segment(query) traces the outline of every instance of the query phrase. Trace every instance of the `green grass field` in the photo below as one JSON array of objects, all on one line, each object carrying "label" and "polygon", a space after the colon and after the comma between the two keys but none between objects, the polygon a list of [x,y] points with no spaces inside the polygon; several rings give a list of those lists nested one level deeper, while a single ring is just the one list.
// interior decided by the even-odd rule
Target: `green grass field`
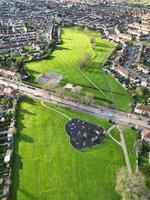
[{"label": "green grass field", "polygon": [[120,142],[121,141],[119,132],[117,128],[116,128],[112,130],[111,133],[111,134],[116,140]]},{"label": "green grass field", "polygon": [[[64,126],[67,121],[67,119],[55,112],[45,108],[37,101],[30,99],[24,99],[18,104],[17,119],[17,124],[18,132],[15,139],[15,143],[13,165],[13,182],[11,190],[11,200],[89,200],[118,200],[121,198],[115,193],[116,173],[119,168],[125,164],[121,148],[114,143],[110,138],[106,139],[103,144],[83,152],[75,149],[70,145],[68,136],[65,131]],[[107,122],[96,118],[54,105],[47,104],[47,105],[64,113],[71,117],[77,117],[96,124],[100,124],[107,129],[112,125]]]},{"label": "green grass field", "polygon": [[[93,55],[93,59],[88,65],[82,72],[91,80],[93,81],[96,86],[102,90],[109,100],[113,100],[117,108],[127,111],[130,109],[131,98],[127,91],[109,75],[108,75],[102,70],[102,66],[106,61],[108,57],[115,47],[113,43],[101,39],[96,31],[91,31],[85,34],[82,28],[71,27],[73,28],[63,28],[62,33],[62,44],[57,46],[55,50],[51,54],[49,58],[41,61],[36,61],[27,63],[26,67],[31,74],[30,82],[35,83],[35,79],[41,74],[46,72],[51,71],[61,72],[64,76],[64,78],[60,85],[63,86],[67,83],[72,83],[76,85],[81,85],[85,89],[82,91],[92,93],[94,96],[94,103],[105,105],[107,106],[109,104],[105,97],[84,77],[76,67],[78,67],[78,62],[88,51]],[[96,46],[94,50],[91,47],[90,43],[90,39],[89,39],[92,34],[96,37]]]},{"label": "green grass field", "polygon": [[134,172],[136,169],[136,154],[135,145],[137,138],[137,132],[138,131],[134,130],[128,128],[125,128],[124,131],[125,139],[126,143],[129,156],[131,163],[131,165]]},{"label": "green grass field", "polygon": [[149,0],[129,0],[129,3],[136,4],[150,5],[150,4]]}]

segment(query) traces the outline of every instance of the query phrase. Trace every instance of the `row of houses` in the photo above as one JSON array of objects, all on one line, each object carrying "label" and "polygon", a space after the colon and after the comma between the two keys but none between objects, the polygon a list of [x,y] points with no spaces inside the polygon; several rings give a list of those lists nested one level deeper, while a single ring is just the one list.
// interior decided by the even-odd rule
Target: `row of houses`
[{"label": "row of houses", "polygon": [[150,13],[147,13],[147,14],[141,17],[141,21],[139,22],[135,22],[128,25],[128,33],[131,34],[132,37],[138,39],[142,39],[143,36],[147,37],[149,40],[150,30]]},{"label": "row of houses", "polygon": [[19,98],[19,91],[9,86],[5,87],[4,85],[0,85],[0,96],[4,96],[5,95],[11,98]]},{"label": "row of houses", "polygon": [[[5,96],[3,93],[3,96],[0,90],[0,135],[0,167],[1,165],[0,170],[0,199],[3,200],[8,200],[9,198],[10,189],[12,181],[11,180],[12,175],[11,172],[12,172],[11,165],[12,165],[11,160],[13,152],[14,136],[16,133],[15,123],[16,123],[15,117],[15,113],[16,109],[17,101],[11,98],[11,100],[9,95]],[[8,89],[7,91],[5,90],[6,93],[9,94]],[[5,101],[3,100],[4,98],[5,100]]]},{"label": "row of houses", "polygon": [[[13,2],[0,2],[0,6],[3,8],[3,12],[0,13],[0,19],[1,17],[0,24],[0,53],[5,53],[13,51],[14,52],[19,53],[19,51],[23,49],[23,47],[31,45],[37,45],[41,48],[39,50],[35,49],[37,50],[35,51],[40,51],[42,47],[46,45],[52,39],[51,36],[51,31],[53,27],[52,19],[52,15],[55,10],[46,8],[46,2],[42,2],[44,7],[44,3],[45,5],[45,10],[38,9],[41,7],[37,7],[40,3],[40,2],[36,0],[32,2],[32,6],[26,2],[19,2],[16,4]],[[34,51],[34,46],[33,49]]]},{"label": "row of houses", "polygon": [[144,115],[148,115],[146,116],[150,117],[150,105],[147,105],[139,103],[136,105],[134,112],[135,110],[135,114],[136,113]]},{"label": "row of houses", "polygon": [[148,142],[150,145],[150,130],[146,129],[144,129],[141,133],[141,137],[142,141]]},{"label": "row of houses", "polygon": [[64,8],[62,12],[63,20],[65,25],[77,25],[92,28],[94,28],[98,30],[103,31],[106,33],[106,37],[108,38],[108,36],[116,35],[114,30],[116,25],[118,26],[122,33],[120,33],[120,38],[127,39],[127,40],[132,38],[121,31],[124,31],[128,25],[132,23],[138,19],[140,20],[142,16],[148,12],[149,11],[145,8],[141,7],[131,7],[127,4],[123,6],[122,4],[118,3],[113,4],[112,2],[105,4],[107,3],[100,1],[102,2],[96,3],[91,3],[87,4],[75,3],[74,4],[70,3],[69,5],[64,3],[63,8]]},{"label": "row of houses", "polygon": [[[101,28],[101,34],[105,36],[108,39],[113,41],[122,43],[123,45],[127,42],[131,42],[132,40],[137,39],[143,41],[150,41],[150,16],[149,12],[147,13],[136,17],[138,18],[132,21],[135,21],[132,23],[130,23],[131,21],[127,21],[122,24],[122,26],[119,26],[119,24],[116,25],[113,30],[106,26],[106,25]],[[145,19],[146,17],[147,21],[145,23]],[[125,28],[122,28],[123,27]]]},{"label": "row of houses", "polygon": [[122,49],[121,51],[117,51],[115,58],[112,62],[115,69],[119,74],[127,79],[128,79],[133,83],[137,84],[139,86],[150,88],[150,67],[143,63],[143,54],[145,54],[145,53],[143,45],[125,45]]},{"label": "row of houses", "polygon": [[0,69],[0,76],[3,76],[1,77],[12,79],[17,81],[21,81],[22,80],[20,74],[14,71],[7,70],[3,69]]}]

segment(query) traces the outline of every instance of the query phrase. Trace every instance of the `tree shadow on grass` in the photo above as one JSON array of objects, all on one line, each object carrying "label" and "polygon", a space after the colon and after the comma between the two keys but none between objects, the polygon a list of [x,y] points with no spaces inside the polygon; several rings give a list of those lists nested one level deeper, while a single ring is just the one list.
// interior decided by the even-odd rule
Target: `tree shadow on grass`
[{"label": "tree shadow on grass", "polygon": [[[50,61],[48,60],[52,60],[57,56],[52,55],[51,53],[50,55],[43,59],[39,61],[39,62],[47,60]],[[57,49],[53,50],[54,51]]]},{"label": "tree shadow on grass", "polygon": [[22,142],[30,143],[34,143],[34,142],[33,138],[27,135],[23,134],[21,134],[20,137],[19,142],[24,141]]},{"label": "tree shadow on grass", "polygon": [[37,199],[34,194],[31,193],[25,190],[26,189],[19,188],[19,190],[22,194],[23,193],[27,200],[37,200]]},{"label": "tree shadow on grass", "polygon": [[112,46],[108,44],[101,42],[97,42],[96,45],[97,47],[106,48],[112,48]]},{"label": "tree shadow on grass", "polygon": [[58,46],[57,45],[56,50],[70,50],[70,49],[62,46]]},{"label": "tree shadow on grass", "polygon": [[[33,65],[37,63],[37,64],[43,61],[50,60],[54,59],[56,57],[52,55],[53,51],[55,51],[54,49],[50,54],[45,57],[38,60],[36,60],[26,61],[26,64],[30,64],[31,65],[32,64]],[[26,66],[26,68],[27,68],[27,67]],[[29,69],[28,68],[28,70],[29,70]]]},{"label": "tree shadow on grass", "polygon": [[[23,134],[21,134],[21,130],[26,127],[24,125],[22,122],[25,114],[36,115],[31,112],[27,110],[21,109],[21,103],[24,102],[28,103],[32,105],[33,105],[36,103],[33,99],[27,98],[23,98],[25,99],[21,99],[18,104],[18,108],[16,112],[17,126],[17,133],[15,136],[14,151],[12,161],[12,173],[11,177],[12,179],[12,183],[10,193],[10,199],[13,200],[21,200],[17,198],[17,192],[19,187],[20,179],[20,170],[24,169],[23,168],[23,166],[22,157],[18,154],[19,150],[19,145],[21,142],[21,141],[29,143],[33,143],[34,142],[33,138],[27,135]],[[28,200],[33,199],[31,200],[35,199],[33,198],[29,194],[27,198]],[[24,113],[21,112],[23,111]]]},{"label": "tree shadow on grass", "polygon": [[25,114],[36,116],[36,114],[30,111],[25,109],[21,109],[21,111],[24,115]]},{"label": "tree shadow on grass", "polygon": [[101,67],[103,63],[101,62],[90,62],[92,63],[88,64],[84,71],[87,72],[94,73],[97,72],[95,73],[100,73],[100,65]]},{"label": "tree shadow on grass", "polygon": [[[64,37],[63,40],[70,40],[68,41],[73,40],[67,37]],[[62,41],[61,44],[64,44],[64,41]]]},{"label": "tree shadow on grass", "polygon": [[30,76],[27,81],[27,82],[31,83],[35,83],[36,77],[40,75],[42,73],[34,70],[28,69],[29,74],[30,72]]},{"label": "tree shadow on grass", "polygon": [[12,176],[11,174],[12,184],[10,190],[10,192],[9,199],[13,200],[17,200],[17,193],[19,185],[20,179],[19,171],[23,169],[23,165],[22,158],[17,152],[18,152],[18,144],[19,142],[17,141],[14,149],[12,165]]},{"label": "tree shadow on grass", "polygon": [[101,52],[109,52],[109,49],[99,46],[97,46],[96,45],[95,50],[100,53]]},{"label": "tree shadow on grass", "polygon": [[23,98],[20,102],[19,100],[18,108],[20,108],[22,102],[28,103],[29,104],[33,106],[34,105],[36,105],[36,101],[34,99],[27,97]]}]

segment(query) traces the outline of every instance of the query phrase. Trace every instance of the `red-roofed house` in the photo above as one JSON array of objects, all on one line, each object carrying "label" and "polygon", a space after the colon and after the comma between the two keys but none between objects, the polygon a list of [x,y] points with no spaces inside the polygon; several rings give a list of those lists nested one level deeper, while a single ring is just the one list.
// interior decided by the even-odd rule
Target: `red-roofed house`
[{"label": "red-roofed house", "polygon": [[137,104],[134,111],[135,111],[135,113],[146,115],[150,116],[150,105],[141,104]]},{"label": "red-roofed house", "polygon": [[146,142],[150,143],[150,130],[145,129],[145,131],[144,129],[141,133],[141,136],[142,140],[146,141]]}]

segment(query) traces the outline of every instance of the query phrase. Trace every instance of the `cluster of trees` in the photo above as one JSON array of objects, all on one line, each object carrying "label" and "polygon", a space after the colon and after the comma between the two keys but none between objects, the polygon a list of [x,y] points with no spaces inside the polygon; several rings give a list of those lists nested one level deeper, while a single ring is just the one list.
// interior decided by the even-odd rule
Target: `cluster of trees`
[{"label": "cluster of trees", "polygon": [[148,98],[150,97],[150,93],[149,89],[145,87],[146,88],[140,87],[136,87],[135,92],[136,97],[135,95],[136,101],[138,100],[138,99],[144,103],[147,104],[148,102]]},{"label": "cluster of trees", "polygon": [[150,198],[150,193],[147,187],[146,188],[145,180],[144,176],[140,173],[128,174],[127,169],[125,168],[121,168],[117,175],[117,180],[116,189],[117,193],[121,195],[122,199],[123,200],[149,200]]},{"label": "cluster of trees", "polygon": [[92,58],[92,54],[88,52],[88,53],[85,54],[83,58],[82,58],[78,61],[78,65],[81,70],[83,69],[91,62]]},{"label": "cluster of trees", "polygon": [[12,101],[11,99],[6,96],[2,96],[4,97],[0,97],[0,107],[3,107],[4,111],[5,110],[12,107],[13,106]]},{"label": "cluster of trees", "polygon": [[25,70],[24,63],[23,59],[18,59],[20,60],[16,59],[16,57],[15,56],[10,54],[6,55],[7,54],[2,54],[0,57],[0,68],[3,69],[12,71],[17,72],[23,77],[26,75],[28,75],[27,71]]},{"label": "cluster of trees", "polygon": [[83,103],[88,105],[92,103],[94,96],[90,93],[86,92],[86,93],[81,92],[81,90],[77,88],[73,90],[68,90],[64,88],[60,87],[58,87],[54,84],[47,84],[49,85],[44,85],[43,88],[44,90],[52,92],[53,94],[59,97],[63,100],[65,98],[76,101],[80,103]]},{"label": "cluster of trees", "polygon": [[[13,108],[13,100],[8,97],[4,96],[1,96],[0,99],[0,107],[2,108],[3,112],[3,114],[4,120],[0,121],[0,131],[6,130],[9,126],[10,125],[10,121],[12,121],[15,117],[15,113],[12,109],[10,113],[9,109],[12,108]],[[15,100],[14,103],[16,103]]]},{"label": "cluster of trees", "polygon": [[46,45],[44,50],[47,52],[52,49],[56,46],[55,40],[53,39]]},{"label": "cluster of trees", "polygon": [[13,56],[10,54],[6,55],[1,55],[0,58],[0,68],[7,69],[18,72],[20,69],[21,68],[24,66],[23,61],[24,60],[18,60]]},{"label": "cluster of trees", "polygon": [[150,145],[146,142],[142,141],[144,142],[138,142],[137,148],[138,154],[138,165],[141,172],[146,176],[150,177],[150,169],[148,157],[148,152],[150,152]]}]

